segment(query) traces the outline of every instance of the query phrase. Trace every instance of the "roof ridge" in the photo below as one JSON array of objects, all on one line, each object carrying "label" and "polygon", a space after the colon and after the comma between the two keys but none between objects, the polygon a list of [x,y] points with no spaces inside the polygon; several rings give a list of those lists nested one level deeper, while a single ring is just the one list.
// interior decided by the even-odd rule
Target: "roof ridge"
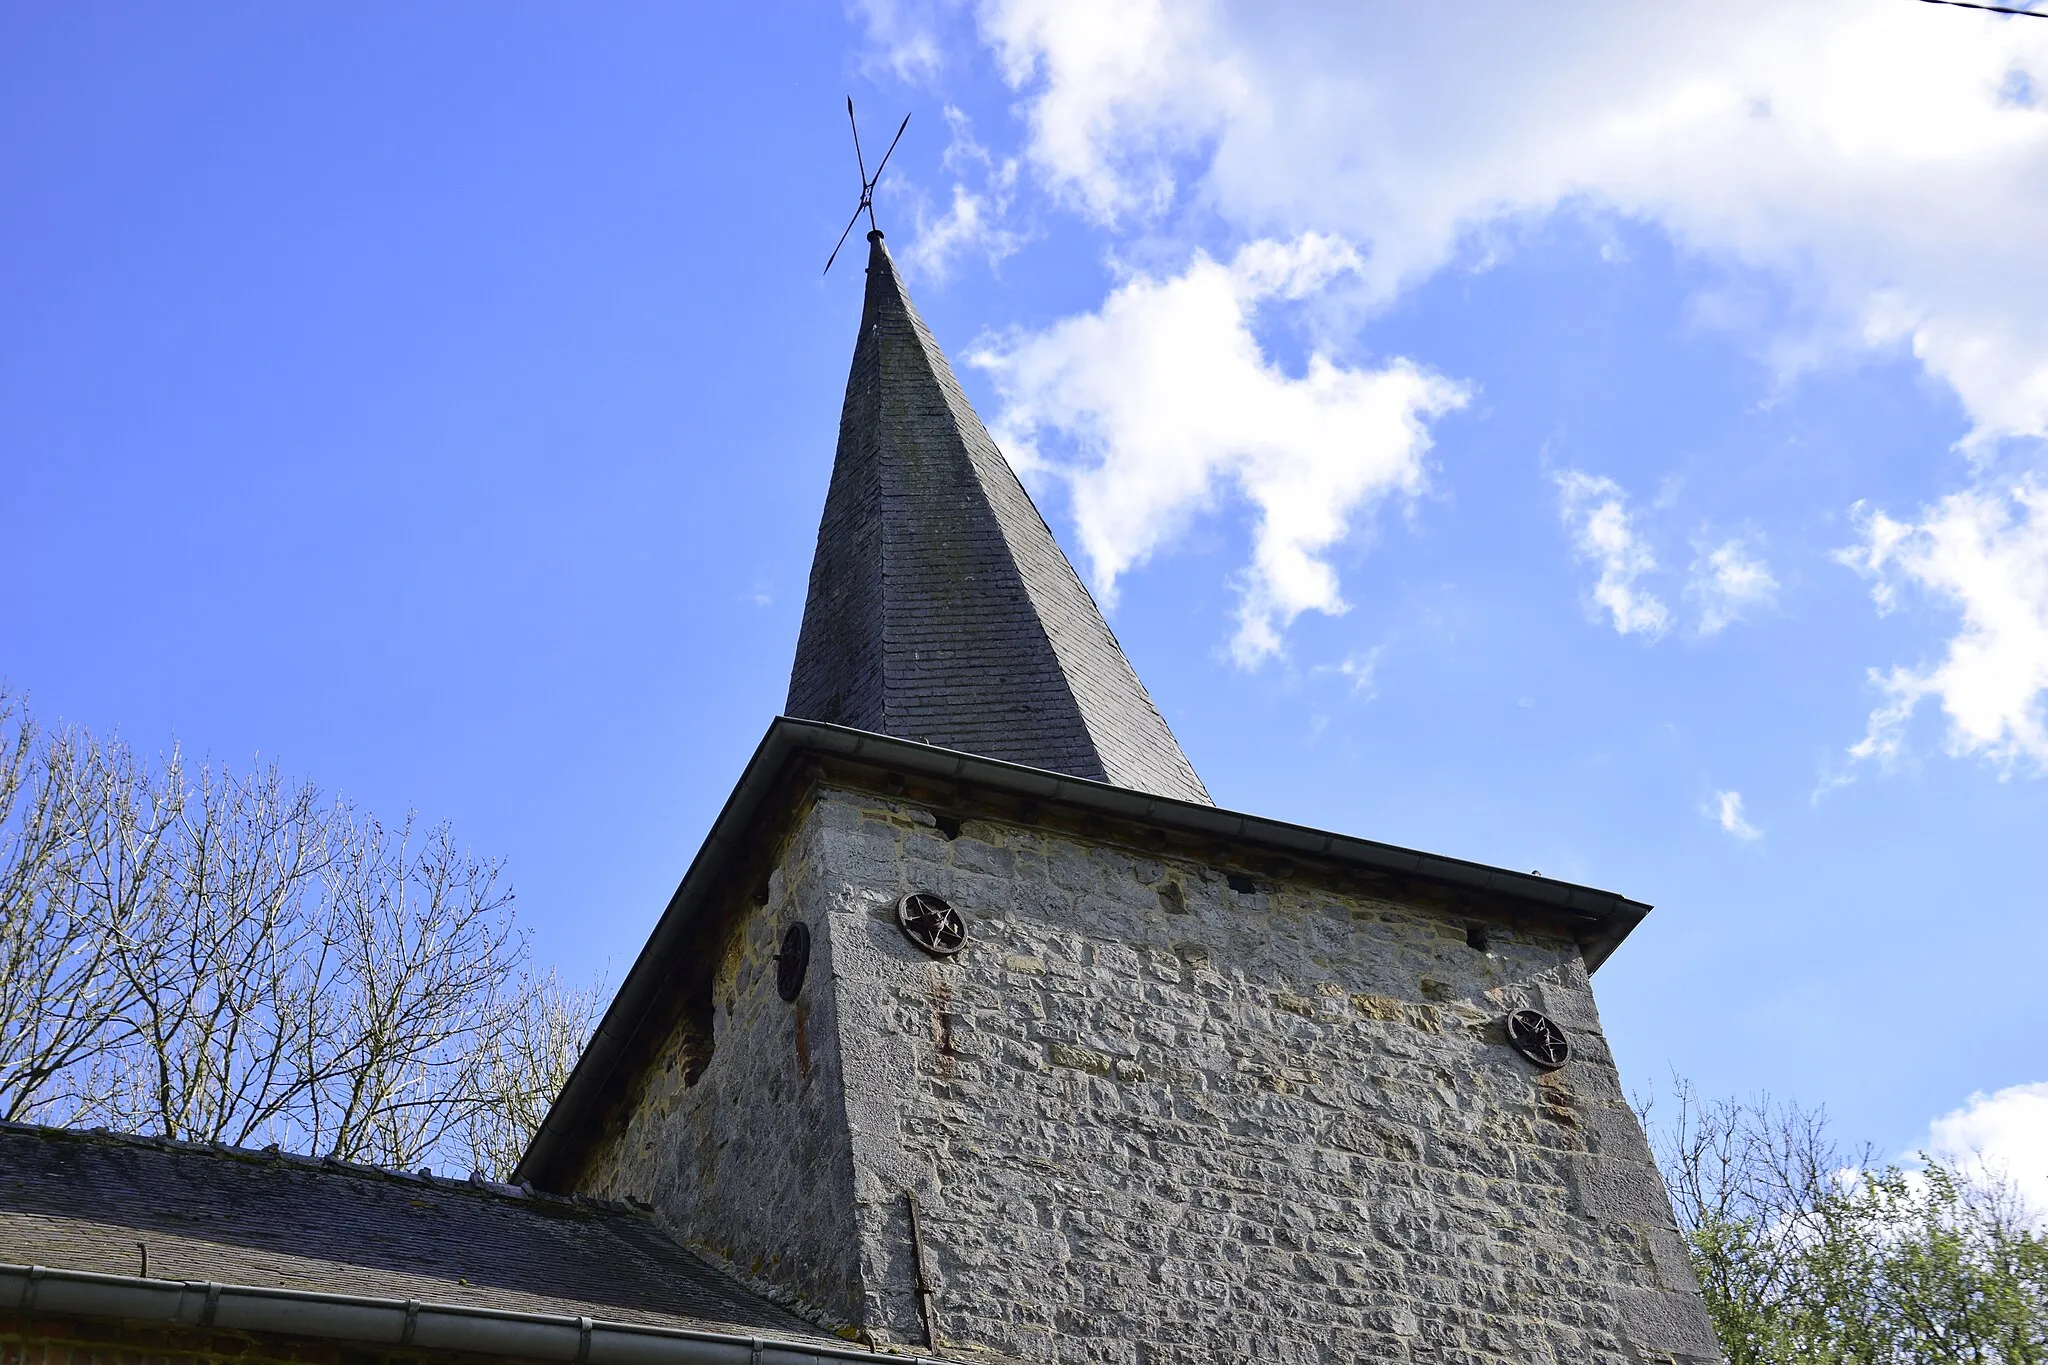
[{"label": "roof ridge", "polygon": [[297,1169],[456,1193],[469,1193],[507,1202],[547,1204],[629,1214],[653,1223],[651,1206],[635,1200],[600,1199],[584,1194],[562,1194],[541,1190],[528,1183],[515,1184],[482,1178],[478,1172],[466,1177],[437,1176],[428,1168],[412,1171],[348,1161],[340,1158],[286,1150],[277,1144],[255,1149],[216,1141],[197,1141],[97,1127],[88,1129],[67,1126],[0,1120],[0,1136],[15,1135],[42,1139],[152,1150],[173,1155],[200,1156],[252,1164],[287,1165]]}]

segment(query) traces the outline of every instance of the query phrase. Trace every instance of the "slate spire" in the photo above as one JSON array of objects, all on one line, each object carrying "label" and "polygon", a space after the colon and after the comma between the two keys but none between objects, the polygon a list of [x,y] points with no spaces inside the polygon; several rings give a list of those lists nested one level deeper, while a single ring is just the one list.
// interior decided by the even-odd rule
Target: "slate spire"
[{"label": "slate spire", "polygon": [[1209,796],[1036,507],[977,417],[904,288],[878,231],[872,232],[863,315],[843,406],[837,454],[821,525],[787,705],[790,716],[830,722],[1204,804]]}]

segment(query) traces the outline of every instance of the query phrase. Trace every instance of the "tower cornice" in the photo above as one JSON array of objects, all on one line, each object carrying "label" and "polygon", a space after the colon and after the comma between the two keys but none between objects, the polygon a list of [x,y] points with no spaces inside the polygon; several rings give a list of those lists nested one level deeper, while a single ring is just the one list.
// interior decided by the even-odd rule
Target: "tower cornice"
[{"label": "tower cornice", "polygon": [[1311,876],[1429,901],[1464,919],[1551,929],[1576,942],[1589,972],[1598,969],[1653,907],[1618,893],[1350,836],[860,730],[784,716],[774,719],[513,1177],[544,1190],[561,1189],[623,1083],[672,1022],[665,1010],[685,993],[683,977],[709,968],[700,949],[718,917],[739,912],[761,892],[787,830],[820,784],[845,784],[944,812],[977,806],[1032,825],[1072,823],[1095,839],[1188,856],[1248,878]]}]

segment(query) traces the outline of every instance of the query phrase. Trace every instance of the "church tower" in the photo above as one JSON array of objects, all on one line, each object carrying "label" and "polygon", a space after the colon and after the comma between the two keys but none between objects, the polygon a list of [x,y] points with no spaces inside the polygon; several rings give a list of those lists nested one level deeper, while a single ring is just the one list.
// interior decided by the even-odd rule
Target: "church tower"
[{"label": "church tower", "polygon": [[1589,979],[1650,907],[1611,893],[1216,808],[1043,520],[967,402],[874,232],[862,316],[789,695],[518,1171],[539,1189],[641,1201],[681,1240],[823,1326],[876,1349],[986,1361],[1226,1362],[1243,1361],[1678,1362],[1720,1359],[1668,1202],[1602,1034]]}]

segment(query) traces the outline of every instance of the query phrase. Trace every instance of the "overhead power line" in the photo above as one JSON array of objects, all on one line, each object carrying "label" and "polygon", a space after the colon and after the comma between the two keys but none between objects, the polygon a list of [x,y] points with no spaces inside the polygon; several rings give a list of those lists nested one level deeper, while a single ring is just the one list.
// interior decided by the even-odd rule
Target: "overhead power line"
[{"label": "overhead power line", "polygon": [[2048,11],[2018,8],[1977,2],[1977,0],[1923,0],[1923,2],[1976,9],[2004,14],[2048,19]]}]

